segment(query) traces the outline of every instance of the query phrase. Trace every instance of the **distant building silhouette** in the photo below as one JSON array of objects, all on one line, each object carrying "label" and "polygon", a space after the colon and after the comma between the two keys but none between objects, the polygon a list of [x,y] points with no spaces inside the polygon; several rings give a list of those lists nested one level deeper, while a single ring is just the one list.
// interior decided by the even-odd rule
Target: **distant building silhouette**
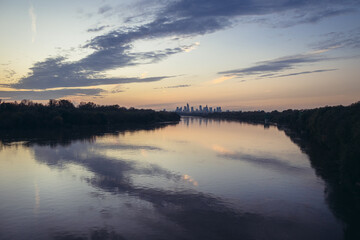
[{"label": "distant building silhouette", "polygon": [[185,106],[181,107],[176,107],[176,108],[175,112],[182,113],[209,113],[218,112],[222,112],[222,108],[220,106],[216,107],[208,107],[208,105],[205,105],[205,107],[202,107],[202,105],[199,105],[199,107],[197,110],[194,106],[190,106],[188,102]]}]

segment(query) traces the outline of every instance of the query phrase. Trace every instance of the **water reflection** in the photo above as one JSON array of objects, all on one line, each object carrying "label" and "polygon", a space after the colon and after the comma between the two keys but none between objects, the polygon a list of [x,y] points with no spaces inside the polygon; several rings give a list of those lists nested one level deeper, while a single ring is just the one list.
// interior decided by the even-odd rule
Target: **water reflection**
[{"label": "water reflection", "polygon": [[121,235],[117,233],[113,230],[109,230],[106,228],[100,228],[102,229],[98,229],[90,230],[92,231],[88,234],[79,234],[77,235],[73,233],[61,232],[59,232],[53,235],[53,239],[58,240],[81,240],[85,239],[100,240],[113,239],[119,240],[123,240],[127,239],[125,238]]},{"label": "water reflection", "polygon": [[282,160],[277,157],[266,155],[268,156],[252,155],[244,153],[231,151],[224,148],[218,145],[213,145],[213,150],[218,153],[218,155],[224,158],[226,158],[241,161],[245,161],[252,164],[260,166],[263,168],[268,168],[273,169],[277,171],[288,172],[292,172],[293,174],[300,173],[310,173],[306,167],[293,165],[291,162]]},{"label": "water reflection", "polygon": [[341,220],[344,226],[344,239],[360,239],[360,210],[359,206],[360,201],[357,188],[349,192],[348,186],[341,181],[338,174],[339,166],[336,164],[340,155],[345,155],[345,152],[330,151],[319,146],[315,146],[301,138],[295,133],[286,128],[284,131],[289,138],[300,147],[303,151],[307,153],[310,159],[311,166],[315,169],[316,175],[324,179],[326,184],[325,189],[325,198],[326,202],[336,217]]},{"label": "water reflection", "polygon": [[[12,173],[8,174],[1,170],[1,190],[10,194],[0,199],[1,227],[0,238],[9,239],[33,238],[44,239],[50,238],[59,239],[340,239],[341,227],[323,203],[323,184],[314,174],[304,154],[281,132],[272,127],[265,130],[262,126],[215,121],[198,118],[184,118],[180,124],[133,131],[120,131],[110,134],[99,131],[93,135],[88,131],[83,134],[59,133],[61,139],[41,137],[11,137],[17,141],[27,141],[11,145],[12,140],[3,140],[1,156],[8,156],[10,163],[0,160],[1,168]],[[31,214],[16,208],[19,203],[12,202],[14,194],[22,199],[21,205],[27,206],[27,195],[34,195],[37,218],[35,222]],[[21,165],[27,162],[29,178],[22,179]],[[26,182],[32,178],[37,179],[31,191],[27,192]],[[23,158],[13,157],[15,153],[22,154]]]}]

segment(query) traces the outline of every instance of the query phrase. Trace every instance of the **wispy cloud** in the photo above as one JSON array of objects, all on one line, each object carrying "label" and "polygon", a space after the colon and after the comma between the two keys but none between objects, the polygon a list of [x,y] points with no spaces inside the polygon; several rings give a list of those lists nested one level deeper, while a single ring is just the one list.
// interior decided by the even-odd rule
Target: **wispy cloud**
[{"label": "wispy cloud", "polygon": [[196,42],[193,44],[188,46],[184,46],[182,49],[186,52],[190,52],[196,49],[200,44],[200,42]]},{"label": "wispy cloud", "polygon": [[[214,0],[195,0],[191,1],[185,0],[170,2],[158,11],[153,20],[145,24],[129,29],[119,29],[110,33],[94,38],[87,46],[96,49],[103,49],[129,43],[139,39],[151,39],[168,36],[186,36],[201,35],[223,29],[232,25],[234,19],[240,17],[244,18],[254,16],[267,16],[270,14],[278,14],[296,11],[299,15],[297,23],[305,23],[304,18],[311,13],[317,16],[317,22],[322,18],[333,16],[334,14],[319,14],[318,8],[324,11],[327,9],[340,13],[339,9],[350,8],[356,6],[360,6],[358,2],[349,0],[340,2],[328,0],[312,1],[301,0],[297,1],[270,1],[265,0],[253,1],[226,0],[222,1]],[[307,22],[314,22],[314,19]],[[289,19],[294,16],[288,16]],[[347,13],[347,10],[342,13]]]},{"label": "wispy cloud", "polygon": [[[235,77],[233,76],[239,77],[251,75],[272,74],[283,71],[293,69],[298,66],[309,63],[319,62],[320,61],[327,60],[327,58],[321,57],[315,54],[301,54],[279,58],[272,60],[265,61],[259,62],[254,66],[250,67],[230,70],[219,72],[218,73],[226,76],[223,78],[230,77]],[[268,75],[262,75],[265,76],[270,76]]]},{"label": "wispy cloud", "polygon": [[31,22],[31,26],[32,38],[32,42],[36,42],[35,41],[37,30],[36,19],[37,19],[33,5],[31,5],[29,9],[29,14]]},{"label": "wispy cloud", "polygon": [[165,87],[155,88],[153,89],[165,89],[168,88],[166,89],[177,88],[184,88],[192,86],[188,84],[183,84],[181,85],[169,86]]},{"label": "wispy cloud", "polygon": [[189,87],[192,85],[186,84],[181,84],[183,85],[179,85],[164,87],[167,88],[182,88]]},{"label": "wispy cloud", "polygon": [[111,10],[113,8],[109,5],[105,5],[101,7],[100,7],[98,11],[99,14],[103,14]]},{"label": "wispy cloud", "polygon": [[213,80],[212,81],[213,84],[218,84],[230,79],[232,79],[238,76],[234,75],[230,75],[228,76],[224,76],[217,78]]},{"label": "wispy cloud", "polygon": [[316,2],[310,2],[300,5],[298,9],[294,8],[283,11],[280,15],[275,12],[271,14],[267,15],[259,15],[252,17],[248,19],[241,19],[240,21],[247,23],[256,23],[274,28],[286,28],[301,24],[311,24],[319,22],[324,19],[341,15],[351,14],[356,12],[356,2],[354,5],[349,2],[344,2],[344,4],[339,4],[337,5],[332,2],[324,3],[327,1],[320,1]]},{"label": "wispy cloud", "polygon": [[11,69],[5,69],[4,71],[5,75],[5,78],[10,79],[17,73],[13,70]]},{"label": "wispy cloud", "polygon": [[0,64],[2,66],[7,66],[11,64],[11,61],[8,61],[10,62]]},{"label": "wispy cloud", "polygon": [[283,77],[294,76],[308,74],[315,73],[319,73],[332,71],[336,71],[338,69],[319,69],[317,70],[309,71],[305,71],[293,73],[278,75],[274,75],[270,77],[272,78],[276,78]]},{"label": "wispy cloud", "polygon": [[87,29],[87,32],[99,32],[103,30],[104,30],[104,29],[109,27],[109,25],[105,25],[97,27]]},{"label": "wispy cloud", "polygon": [[[221,1],[215,0],[180,0],[178,1],[153,1],[158,4],[156,11],[152,11],[151,16],[143,15],[148,18],[139,24],[128,28],[122,27],[98,36],[83,45],[83,48],[93,49],[93,53],[75,62],[68,62],[64,56],[49,58],[38,62],[31,68],[32,72],[29,76],[23,78],[17,83],[10,86],[19,89],[43,89],[57,87],[73,87],[140,82],[158,81],[168,77],[164,76],[149,78],[133,78],[129,77],[119,78],[107,78],[102,75],[104,71],[142,64],[156,63],[172,55],[193,50],[200,44],[196,43],[191,45],[146,52],[135,52],[132,45],[138,40],[155,39],[167,37],[179,37],[183,38],[202,35],[225,29],[231,27],[236,20],[257,17],[267,17],[273,14],[278,14],[288,19],[291,17],[292,25],[316,22],[326,18],[341,14],[347,14],[351,8],[359,8],[360,2],[353,0],[336,1],[328,0],[310,1],[306,0],[290,1],[270,1],[266,0],[250,1],[228,0]],[[286,70],[305,63],[313,63],[322,60],[313,56],[301,55],[283,59],[261,62],[252,67],[219,72],[227,77],[256,74],[265,74]],[[104,5],[98,9],[98,15],[111,14],[118,14],[111,5]],[[32,23],[33,41],[35,41],[36,27],[36,15],[32,5],[29,10]],[[87,29],[91,32],[99,32],[107,26],[101,26],[97,28]],[[286,15],[293,12],[297,14],[295,18]],[[226,78],[221,78],[214,82],[224,82]]]},{"label": "wispy cloud", "polygon": [[327,34],[323,35],[324,40],[320,41],[317,43],[311,46],[317,50],[320,49],[331,49],[347,47],[348,48],[356,49],[360,48],[360,27],[357,28],[349,30],[351,31],[337,32],[331,32]]},{"label": "wispy cloud", "polygon": [[65,57],[57,57],[45,59],[44,61],[35,63],[30,69],[33,72],[28,76],[23,78],[17,83],[10,85],[14,88],[29,89],[41,89],[61,87],[72,87],[91,86],[107,84],[114,84],[140,82],[146,82],[159,81],[165,78],[169,78],[169,76],[145,77],[132,77],[108,78],[99,73],[106,70],[157,62],[171,55],[183,52],[193,45],[189,45],[172,48],[167,48],[163,50],[133,53],[129,52],[132,46],[126,45],[121,45],[111,48],[107,48],[97,51],[78,61],[72,62],[67,62]]},{"label": "wispy cloud", "polygon": [[[118,84],[161,81],[160,80],[171,77],[172,76],[163,76],[142,78],[136,77],[112,78],[108,78],[96,73],[95,71],[91,71],[89,64],[96,64],[92,62],[85,62],[65,63],[62,57],[50,58],[42,62],[37,63],[31,68],[32,74],[16,83],[10,85],[10,87],[20,89],[41,89],[65,87],[83,87],[101,85]],[[97,67],[101,69],[101,65]]]},{"label": "wispy cloud", "polygon": [[148,72],[146,71],[142,73],[141,72],[140,77],[141,79],[146,77],[148,74]]}]

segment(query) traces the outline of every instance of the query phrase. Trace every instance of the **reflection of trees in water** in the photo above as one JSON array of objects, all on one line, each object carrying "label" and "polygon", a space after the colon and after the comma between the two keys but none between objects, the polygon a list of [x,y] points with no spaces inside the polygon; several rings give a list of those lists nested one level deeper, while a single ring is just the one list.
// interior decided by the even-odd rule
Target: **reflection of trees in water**
[{"label": "reflection of trees in water", "polygon": [[[175,223],[180,229],[165,228],[163,229],[159,226],[153,226],[162,230],[158,233],[161,238],[174,239],[223,239],[224,236],[228,239],[237,239],[242,236],[247,238],[256,233],[255,228],[253,225],[266,222],[262,217],[254,214],[242,214],[226,206],[221,200],[209,195],[192,190],[180,191],[171,191],[155,188],[143,187],[135,185],[132,181],[131,176],[138,175],[142,175],[157,176],[175,182],[183,181],[181,175],[172,172],[155,165],[142,165],[126,159],[113,159],[96,153],[96,145],[88,147],[88,144],[76,143],[65,147],[59,146],[55,149],[42,146],[32,146],[37,160],[52,167],[62,166],[68,163],[74,163],[84,166],[90,171],[96,174],[93,177],[85,179],[88,184],[109,192],[120,195],[124,194],[132,196],[148,202],[163,216],[170,221]],[[136,149],[137,145],[120,145],[120,149]],[[150,149],[159,150],[150,146],[146,146]],[[160,237],[155,235],[154,238]]]},{"label": "reflection of trees in water", "polygon": [[[76,143],[66,147],[49,148],[42,146],[33,146],[37,161],[53,166],[62,166],[67,163],[73,163],[82,165],[95,174],[93,177],[86,179],[87,183],[108,192],[115,194],[128,195],[151,203],[158,213],[170,222],[174,223],[177,228],[156,226],[152,227],[162,229],[152,237],[156,239],[160,238],[173,239],[259,239],[263,238],[278,239],[286,235],[294,239],[311,239],[315,237],[332,239],[327,232],[309,227],[311,223],[298,222],[292,225],[287,219],[279,217],[266,217],[258,214],[246,213],[233,209],[220,199],[211,195],[189,189],[180,191],[138,186],[133,183],[131,176],[140,175],[156,176],[167,179],[167,181],[178,182],[182,181],[182,176],[155,165],[142,165],[126,159],[113,158],[96,154],[96,145],[90,146],[83,144]],[[120,145],[120,149],[135,149],[137,145]],[[160,150],[153,147],[154,151]],[[147,149],[153,149],[150,145]],[[301,229],[309,229],[302,232]]]},{"label": "reflection of trees in water", "polygon": [[260,111],[244,112],[240,111],[236,112],[231,112],[213,113],[208,115],[204,115],[204,117],[250,122],[271,122],[282,126],[286,126],[298,134],[288,131],[287,132],[291,139],[301,147],[310,157],[311,163],[317,174],[327,182],[327,201],[334,214],[346,224],[345,237],[360,239],[360,102],[347,106],[340,106],[328,107],[304,110],[287,110],[280,112],[276,111],[268,112]]},{"label": "reflection of trees in water", "polygon": [[288,129],[283,129],[293,142],[299,146],[303,152],[305,152],[309,157],[311,165],[315,170],[316,174],[324,180],[326,184],[325,195],[326,202],[333,213],[333,214],[345,224],[344,239],[360,239],[360,201],[358,189],[352,189],[351,185],[343,184],[343,179],[348,176],[342,176],[340,167],[338,163],[338,157],[347,154],[342,152],[339,148],[329,150],[317,145],[313,142],[310,142],[300,138],[298,134]]},{"label": "reflection of trees in water", "polygon": [[27,145],[35,145],[33,144],[56,147],[57,145],[64,146],[70,145],[74,141],[81,141],[90,143],[95,141],[96,137],[101,137],[107,135],[112,135],[114,136],[123,135],[128,132],[135,132],[141,130],[145,130],[149,131],[158,129],[163,128],[169,125],[175,125],[179,122],[175,122],[173,123],[164,123],[141,125],[143,124],[132,124],[124,125],[120,127],[79,127],[75,128],[55,129],[48,129],[44,130],[40,129],[32,130],[0,130],[0,147],[15,142],[27,142]]},{"label": "reflection of trees in water", "polygon": [[[166,170],[155,164],[140,164],[128,159],[113,158],[99,154],[95,149],[104,147],[125,149],[146,149],[150,151],[160,151],[164,150],[154,146],[142,146],[126,144],[121,144],[114,146],[103,146],[91,143],[98,137],[107,134],[123,134],[124,130],[113,133],[109,131],[84,129],[77,132],[45,132],[37,134],[33,132],[25,136],[15,135],[10,138],[2,137],[1,141],[8,143],[12,141],[29,141],[26,145],[34,149],[35,159],[52,167],[61,166],[71,163],[77,164],[85,167],[95,175],[86,179],[87,183],[104,191],[121,195],[128,195],[149,202],[160,215],[174,224],[170,226],[153,225],[152,228],[159,230],[148,237],[154,239],[335,239],[329,229],[316,229],[311,222],[298,222],[294,223],[283,217],[273,217],[236,210],[222,200],[212,195],[189,189],[185,190],[175,190],[171,191],[152,187],[143,187],[133,183],[132,176],[155,176],[165,179],[170,182],[178,183],[183,181],[182,176],[176,173]],[[66,232],[55,233],[54,239],[125,239],[124,235],[117,233],[115,228],[100,228],[98,229],[90,229],[88,235]],[[145,129],[152,130],[160,126],[153,126]],[[151,225],[155,223],[147,222]]]}]

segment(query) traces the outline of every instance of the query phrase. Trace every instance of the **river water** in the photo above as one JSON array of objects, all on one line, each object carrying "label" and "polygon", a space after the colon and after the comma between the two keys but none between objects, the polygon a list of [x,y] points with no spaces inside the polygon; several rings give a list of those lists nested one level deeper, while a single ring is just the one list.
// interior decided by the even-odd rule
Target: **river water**
[{"label": "river water", "polygon": [[0,239],[277,239],[342,239],[343,231],[341,222],[334,217],[326,202],[325,182],[316,175],[307,155],[282,132],[275,127],[184,117],[179,124],[147,129],[101,134],[85,137],[75,137],[65,140],[34,138],[21,141],[8,141],[0,143]]}]

